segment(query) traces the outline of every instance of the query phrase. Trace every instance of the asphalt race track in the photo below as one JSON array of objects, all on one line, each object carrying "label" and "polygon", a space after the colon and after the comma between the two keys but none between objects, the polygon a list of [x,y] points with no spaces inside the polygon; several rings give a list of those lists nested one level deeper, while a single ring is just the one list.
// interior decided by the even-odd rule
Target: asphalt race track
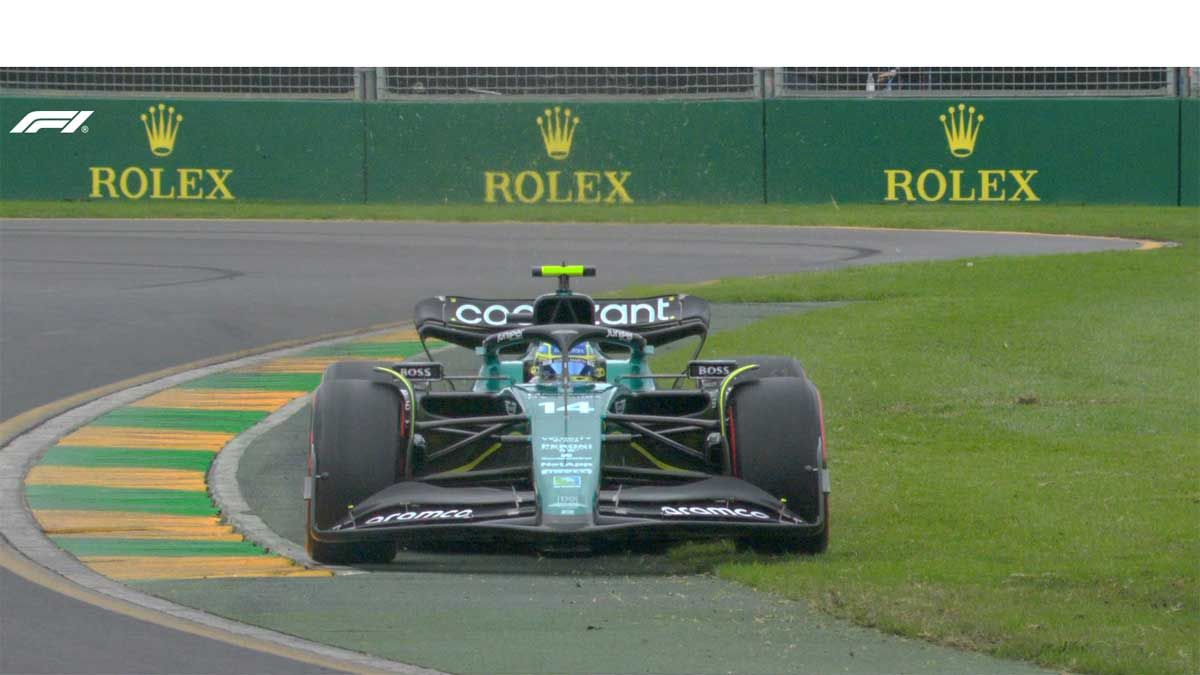
[{"label": "asphalt race track", "polygon": [[[564,260],[598,266],[599,276],[578,285],[585,292],[618,288],[636,282],[681,282],[862,264],[1005,254],[1055,253],[1137,247],[1137,242],[1021,235],[820,228],[474,224],[412,224],[317,221],[310,222],[0,220],[0,420],[88,389],[170,366],[275,342],[408,319],[414,302],[431,294],[458,293],[482,297],[528,296],[546,290],[546,281],[529,278],[530,265]],[[187,634],[108,612],[29,582],[0,566],[0,672],[313,672],[312,666]]]}]

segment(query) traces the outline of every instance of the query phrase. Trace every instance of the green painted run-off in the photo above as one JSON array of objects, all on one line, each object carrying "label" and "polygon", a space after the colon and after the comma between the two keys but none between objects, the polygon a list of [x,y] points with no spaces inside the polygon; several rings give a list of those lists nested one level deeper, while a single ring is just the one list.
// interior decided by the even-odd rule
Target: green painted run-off
[{"label": "green painted run-off", "polygon": [[268,554],[248,542],[241,541],[170,540],[160,539],[133,539],[56,536],[51,538],[57,545],[77,557],[94,556],[159,556],[170,557],[193,556],[260,556]]},{"label": "green painted run-off", "polygon": [[187,515],[206,516],[218,514],[218,509],[214,506],[206,492],[196,491],[95,487],[89,486],[52,485],[35,484],[25,486],[26,499],[31,509],[87,510],[156,513],[171,515]]},{"label": "green painted run-off", "polygon": [[132,467],[143,468],[207,471],[212,463],[214,455],[206,452],[173,450],[70,446],[56,446],[49,449],[40,462],[43,465],[75,466],[106,468]]},{"label": "green painted run-off", "polygon": [[402,342],[364,342],[335,345],[315,348],[304,352],[303,357],[367,357],[383,359],[390,357],[401,359],[421,353],[423,350],[419,342],[410,341]]},{"label": "green painted run-off", "polygon": [[268,413],[260,411],[212,410],[165,408],[126,407],[115,410],[100,417],[89,424],[96,426],[135,427],[153,429],[239,433],[248,429],[266,417]]},{"label": "green painted run-off", "polygon": [[273,391],[313,391],[320,383],[321,373],[219,373],[190,381],[179,386],[184,389],[235,389]]}]

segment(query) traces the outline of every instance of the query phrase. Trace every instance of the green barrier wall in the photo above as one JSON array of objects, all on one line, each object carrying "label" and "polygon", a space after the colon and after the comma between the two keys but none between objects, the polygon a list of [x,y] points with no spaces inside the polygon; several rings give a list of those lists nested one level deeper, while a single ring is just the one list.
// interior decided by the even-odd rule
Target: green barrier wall
[{"label": "green barrier wall", "polygon": [[375,202],[460,203],[550,203],[763,202],[762,152],[762,109],[760,101],[686,102],[612,102],[578,101],[569,103],[379,103],[367,105],[368,143],[368,200]]},{"label": "green barrier wall", "polygon": [[1186,99],[1180,101],[1180,205],[1200,206],[1200,99]]},{"label": "green barrier wall", "polygon": [[[161,110],[156,99],[0,98],[0,199],[255,201],[564,204],[828,202],[893,203],[999,203],[1004,202],[1174,204],[1200,205],[1200,99],[1078,99],[665,101],[485,102],[449,103],[262,101],[168,99]],[[80,111],[95,111],[71,134],[49,126],[35,133],[10,133],[32,111]]]},{"label": "green barrier wall", "polygon": [[[128,199],[287,200],[314,202],[362,201],[364,163],[362,105],[343,102],[163,100],[176,111],[158,110],[156,99],[0,98],[0,199]],[[83,126],[69,134],[50,127],[34,133],[8,133],[32,110],[94,110]]]},{"label": "green barrier wall", "polygon": [[1175,99],[973,100],[825,100],[770,100],[766,104],[767,193],[769,202],[953,202],[960,203],[1021,202],[1178,204],[1179,101]]}]

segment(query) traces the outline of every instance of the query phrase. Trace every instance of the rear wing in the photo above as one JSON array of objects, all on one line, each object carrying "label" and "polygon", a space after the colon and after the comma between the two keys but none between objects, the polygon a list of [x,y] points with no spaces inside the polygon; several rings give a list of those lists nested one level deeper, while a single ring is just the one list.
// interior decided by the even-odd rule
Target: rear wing
[{"label": "rear wing", "polygon": [[[483,299],[454,296],[437,296],[420,301],[415,307],[415,325],[421,338],[438,338],[469,349],[478,347],[488,335],[505,330],[530,325],[534,306],[534,300],[506,299]],[[625,329],[644,337],[648,345],[655,346],[677,341],[692,336],[707,337],[710,317],[709,303],[701,298],[685,295],[666,295],[644,298],[595,300],[595,324]]]}]

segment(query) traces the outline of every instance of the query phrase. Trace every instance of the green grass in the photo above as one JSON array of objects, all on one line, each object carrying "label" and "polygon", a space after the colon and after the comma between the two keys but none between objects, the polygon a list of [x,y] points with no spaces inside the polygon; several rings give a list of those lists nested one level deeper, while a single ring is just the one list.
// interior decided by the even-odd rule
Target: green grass
[{"label": "green grass", "polygon": [[1103,673],[1194,673],[1200,670],[1200,311],[1200,211],[1177,209],[1143,213],[1125,223],[1086,217],[1071,225],[1029,209],[1022,229],[1041,231],[1068,228],[1099,234],[1134,234],[1178,241],[1183,246],[1158,250],[890,265],[777,277],[730,280],[677,290],[723,302],[857,300],[843,307],[775,318],[713,337],[705,356],[776,352],[801,357],[824,396],[833,479],[832,542],[829,554],[812,559],[756,557],[719,546],[689,546],[674,554],[709,561],[721,576],[812,603],[830,613],[887,631],[1076,671]]},{"label": "green grass", "polygon": [[1025,229],[1058,233],[1104,233],[1151,237],[1164,221],[1182,222],[1189,217],[1194,225],[1197,209],[1170,207],[1007,205],[988,206],[972,205],[711,205],[707,204],[604,206],[430,205],[400,204],[314,204],[275,202],[245,202],[227,203],[84,201],[0,201],[0,217],[85,218],[167,218],[338,219],[418,221],[515,222],[709,223],[779,225],[839,225],[912,228]]}]

